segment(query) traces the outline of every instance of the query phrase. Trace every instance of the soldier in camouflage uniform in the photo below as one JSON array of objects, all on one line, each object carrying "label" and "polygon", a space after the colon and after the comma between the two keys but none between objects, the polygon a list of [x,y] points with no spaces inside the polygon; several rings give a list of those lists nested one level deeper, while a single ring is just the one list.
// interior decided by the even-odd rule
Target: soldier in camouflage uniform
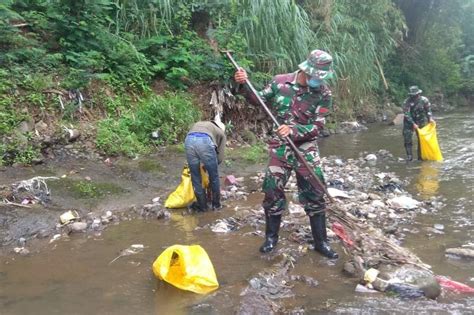
[{"label": "soldier in camouflage uniform", "polygon": [[[325,203],[323,192],[314,188],[310,183],[311,179],[310,173],[298,159],[291,148],[283,138],[287,137],[291,138],[323,184],[324,180],[316,139],[324,125],[324,118],[322,114],[328,111],[332,106],[332,95],[326,80],[332,76],[332,57],[326,52],[319,50],[315,50],[310,53],[308,59],[299,65],[299,70],[293,73],[277,75],[272,80],[259,94],[269,105],[280,125],[268,143],[270,159],[266,172],[262,188],[265,195],[263,202],[266,220],[265,241],[259,250],[264,253],[272,251],[277,244],[280,225],[282,216],[287,204],[284,189],[293,170],[295,171],[299,192],[298,197],[310,219],[310,224],[315,244],[315,250],[330,258],[337,258],[338,254],[331,249],[327,241],[326,228]],[[245,83],[247,76],[245,70],[241,69],[236,72],[234,77],[236,82],[241,84]],[[251,103],[258,104],[256,96],[247,91],[246,96]]]},{"label": "soldier in camouflage uniform", "polygon": [[[417,87],[419,86],[411,86],[408,93],[409,97],[405,100],[403,105],[404,119],[403,131],[404,143],[407,155],[407,160],[410,161],[413,159],[412,148],[413,133],[416,129],[424,127],[428,122],[434,122],[432,116],[430,102],[425,96],[421,96],[422,90]],[[420,143],[418,138],[418,160],[421,160]]]}]

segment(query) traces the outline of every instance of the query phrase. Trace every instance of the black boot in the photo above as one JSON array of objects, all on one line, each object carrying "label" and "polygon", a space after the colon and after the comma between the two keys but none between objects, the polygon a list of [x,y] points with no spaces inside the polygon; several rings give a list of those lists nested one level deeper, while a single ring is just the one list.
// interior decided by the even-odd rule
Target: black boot
[{"label": "black boot", "polygon": [[265,216],[266,222],[265,237],[265,241],[261,247],[260,248],[260,252],[265,253],[271,252],[276,246],[279,236],[278,236],[281,220],[281,215],[267,215]]},{"label": "black boot", "polygon": [[336,259],[340,256],[336,252],[331,249],[327,240],[326,224],[326,220],[325,213],[320,213],[309,217],[310,219],[310,224],[313,237],[314,241],[314,249],[322,254],[322,255],[331,259]]},{"label": "black boot", "polygon": [[195,211],[198,212],[204,212],[208,210],[207,199],[205,195],[206,194],[198,195],[200,194],[196,194],[196,197],[197,201],[191,204],[190,208]]},{"label": "black boot", "polygon": [[412,144],[405,144],[405,147],[407,155],[407,161],[412,161],[413,159],[412,148]]},{"label": "black boot", "polygon": [[220,192],[213,192],[212,195],[212,209],[214,210],[218,210],[222,208],[222,205],[220,200],[221,198]]}]

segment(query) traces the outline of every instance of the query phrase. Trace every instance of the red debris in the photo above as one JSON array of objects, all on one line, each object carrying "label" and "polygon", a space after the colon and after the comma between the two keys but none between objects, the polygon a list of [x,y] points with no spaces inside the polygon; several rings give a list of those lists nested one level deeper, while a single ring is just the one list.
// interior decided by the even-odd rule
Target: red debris
[{"label": "red debris", "polygon": [[474,293],[474,288],[471,287],[462,283],[452,280],[444,276],[436,276],[435,278],[443,289],[445,289],[462,293]]},{"label": "red debris", "polygon": [[229,175],[225,177],[225,181],[224,182],[226,186],[237,185],[238,185],[238,182],[234,175]]},{"label": "red debris", "polygon": [[337,222],[333,222],[332,225],[332,229],[335,234],[347,245],[350,247],[354,246],[354,242],[347,234],[344,228],[341,224]]}]

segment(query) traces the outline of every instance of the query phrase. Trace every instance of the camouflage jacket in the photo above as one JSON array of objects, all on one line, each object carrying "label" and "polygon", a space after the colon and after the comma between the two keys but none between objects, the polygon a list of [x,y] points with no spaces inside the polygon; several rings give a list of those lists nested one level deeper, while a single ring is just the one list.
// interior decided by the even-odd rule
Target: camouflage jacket
[{"label": "camouflage jacket", "polygon": [[[323,85],[319,88],[312,88],[299,86],[296,81],[298,71],[293,73],[277,75],[272,80],[259,94],[275,115],[276,120],[281,124],[285,124],[291,127],[292,131],[290,138],[298,145],[316,139],[320,131],[324,126],[324,118],[322,114],[332,108],[332,95],[331,91],[327,85]],[[275,133],[269,143],[273,147],[283,144],[283,141]],[[246,94],[247,99],[254,104],[258,104],[258,100],[249,90]]]},{"label": "camouflage jacket", "polygon": [[425,96],[421,96],[417,101],[410,97],[405,100],[403,106],[404,117],[404,121],[410,125],[414,123],[418,125],[425,125],[432,116],[431,110],[431,106],[429,101]]}]

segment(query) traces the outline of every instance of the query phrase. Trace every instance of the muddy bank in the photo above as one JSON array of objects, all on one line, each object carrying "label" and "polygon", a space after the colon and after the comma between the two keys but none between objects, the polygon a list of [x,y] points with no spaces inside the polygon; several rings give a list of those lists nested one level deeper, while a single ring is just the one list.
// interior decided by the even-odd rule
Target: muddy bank
[{"label": "muddy bank", "polygon": [[[30,241],[41,239],[58,239],[59,235],[67,235],[77,232],[100,232],[109,225],[136,218],[155,219],[167,216],[161,202],[179,184],[182,168],[186,161],[183,152],[177,147],[169,147],[151,155],[133,160],[126,158],[109,158],[87,157],[77,158],[73,151],[61,149],[62,157],[49,160],[42,164],[30,167],[3,167],[0,173],[0,197],[5,202],[0,202],[0,220],[2,227],[0,234],[1,251],[5,253],[10,251],[13,247],[38,244]],[[229,157],[229,163],[221,167],[222,173],[230,174],[234,173],[245,174],[263,166],[252,165],[235,157]],[[74,221],[86,223],[86,228],[77,225],[73,228],[68,224],[61,224],[60,216],[70,210],[77,212],[78,218]],[[34,179],[39,179],[47,186],[35,191],[21,189],[17,191],[16,187]],[[229,190],[228,198],[236,198]]]}]

